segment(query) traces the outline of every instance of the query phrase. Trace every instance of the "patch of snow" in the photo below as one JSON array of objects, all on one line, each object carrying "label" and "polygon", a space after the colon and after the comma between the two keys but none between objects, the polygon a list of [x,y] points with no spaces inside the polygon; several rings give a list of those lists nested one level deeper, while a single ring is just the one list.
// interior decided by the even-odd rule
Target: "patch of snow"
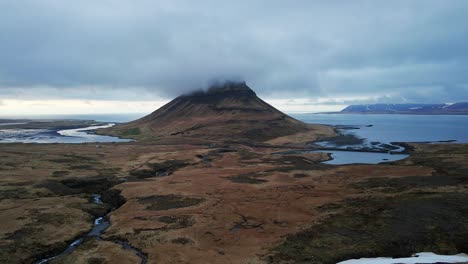
[{"label": "patch of snow", "polygon": [[446,105],[441,108],[446,108],[456,103],[446,103],[444,104]]},{"label": "patch of snow", "polygon": [[343,261],[336,264],[397,264],[401,264],[434,263],[463,263],[468,262],[468,255],[464,254],[450,255],[438,255],[431,252],[422,252],[414,254],[410,257],[404,258],[387,258],[383,257],[375,258],[368,258],[354,259]]},{"label": "patch of snow", "polygon": [[423,107],[411,107],[413,108],[408,108],[412,110],[421,109]]}]

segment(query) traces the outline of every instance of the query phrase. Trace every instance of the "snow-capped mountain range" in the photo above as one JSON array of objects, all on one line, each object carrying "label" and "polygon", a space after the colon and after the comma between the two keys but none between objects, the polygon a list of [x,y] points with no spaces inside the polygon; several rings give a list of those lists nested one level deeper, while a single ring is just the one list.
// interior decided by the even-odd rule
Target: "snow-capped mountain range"
[{"label": "snow-capped mountain range", "polygon": [[343,109],[340,113],[365,113],[402,114],[468,114],[468,102],[458,102],[460,103],[442,104],[371,104],[355,105],[351,105]]}]

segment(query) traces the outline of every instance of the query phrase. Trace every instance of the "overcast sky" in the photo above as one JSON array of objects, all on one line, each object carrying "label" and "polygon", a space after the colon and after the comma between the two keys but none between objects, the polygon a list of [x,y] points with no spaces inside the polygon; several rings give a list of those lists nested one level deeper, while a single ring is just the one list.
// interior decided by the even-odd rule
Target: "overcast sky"
[{"label": "overcast sky", "polygon": [[230,79],[243,80],[263,98],[285,111],[309,111],[338,109],[348,104],[385,102],[392,103],[416,102],[422,103],[468,101],[468,1],[461,0],[381,1],[264,1],[246,0],[226,1],[86,0],[74,1],[52,0],[0,0],[0,115],[37,113],[130,112],[149,111],[181,93],[205,86],[214,80]]}]

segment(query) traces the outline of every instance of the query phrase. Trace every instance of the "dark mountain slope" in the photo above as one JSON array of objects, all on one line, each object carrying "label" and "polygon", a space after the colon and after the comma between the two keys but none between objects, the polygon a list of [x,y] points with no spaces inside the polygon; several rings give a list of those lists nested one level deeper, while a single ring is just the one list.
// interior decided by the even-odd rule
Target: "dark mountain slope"
[{"label": "dark mountain slope", "polygon": [[178,97],[154,112],[142,118],[129,123],[117,126],[105,132],[116,135],[125,136],[132,136],[137,138],[148,137],[169,137],[173,136],[223,140],[246,140],[263,141],[275,138],[308,131],[314,129],[313,125],[306,124],[290,117],[278,110],[259,98],[254,91],[247,86],[245,82],[227,82],[220,85],[213,86],[206,91],[199,91]]}]

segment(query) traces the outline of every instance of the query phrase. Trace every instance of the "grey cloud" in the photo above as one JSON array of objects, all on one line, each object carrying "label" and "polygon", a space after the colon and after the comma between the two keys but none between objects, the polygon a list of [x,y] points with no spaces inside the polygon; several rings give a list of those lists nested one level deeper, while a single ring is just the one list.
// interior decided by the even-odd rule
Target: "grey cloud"
[{"label": "grey cloud", "polygon": [[244,79],[263,97],[327,97],[367,95],[388,100],[402,100],[422,102],[437,100],[454,101],[467,100],[468,68],[468,3],[464,1],[329,1],[320,3],[312,1],[235,1],[230,2],[208,1],[90,1],[30,0],[18,1],[0,1],[0,96],[29,97],[58,97],[92,99],[151,100],[159,96],[170,97],[207,85],[215,79]]}]

